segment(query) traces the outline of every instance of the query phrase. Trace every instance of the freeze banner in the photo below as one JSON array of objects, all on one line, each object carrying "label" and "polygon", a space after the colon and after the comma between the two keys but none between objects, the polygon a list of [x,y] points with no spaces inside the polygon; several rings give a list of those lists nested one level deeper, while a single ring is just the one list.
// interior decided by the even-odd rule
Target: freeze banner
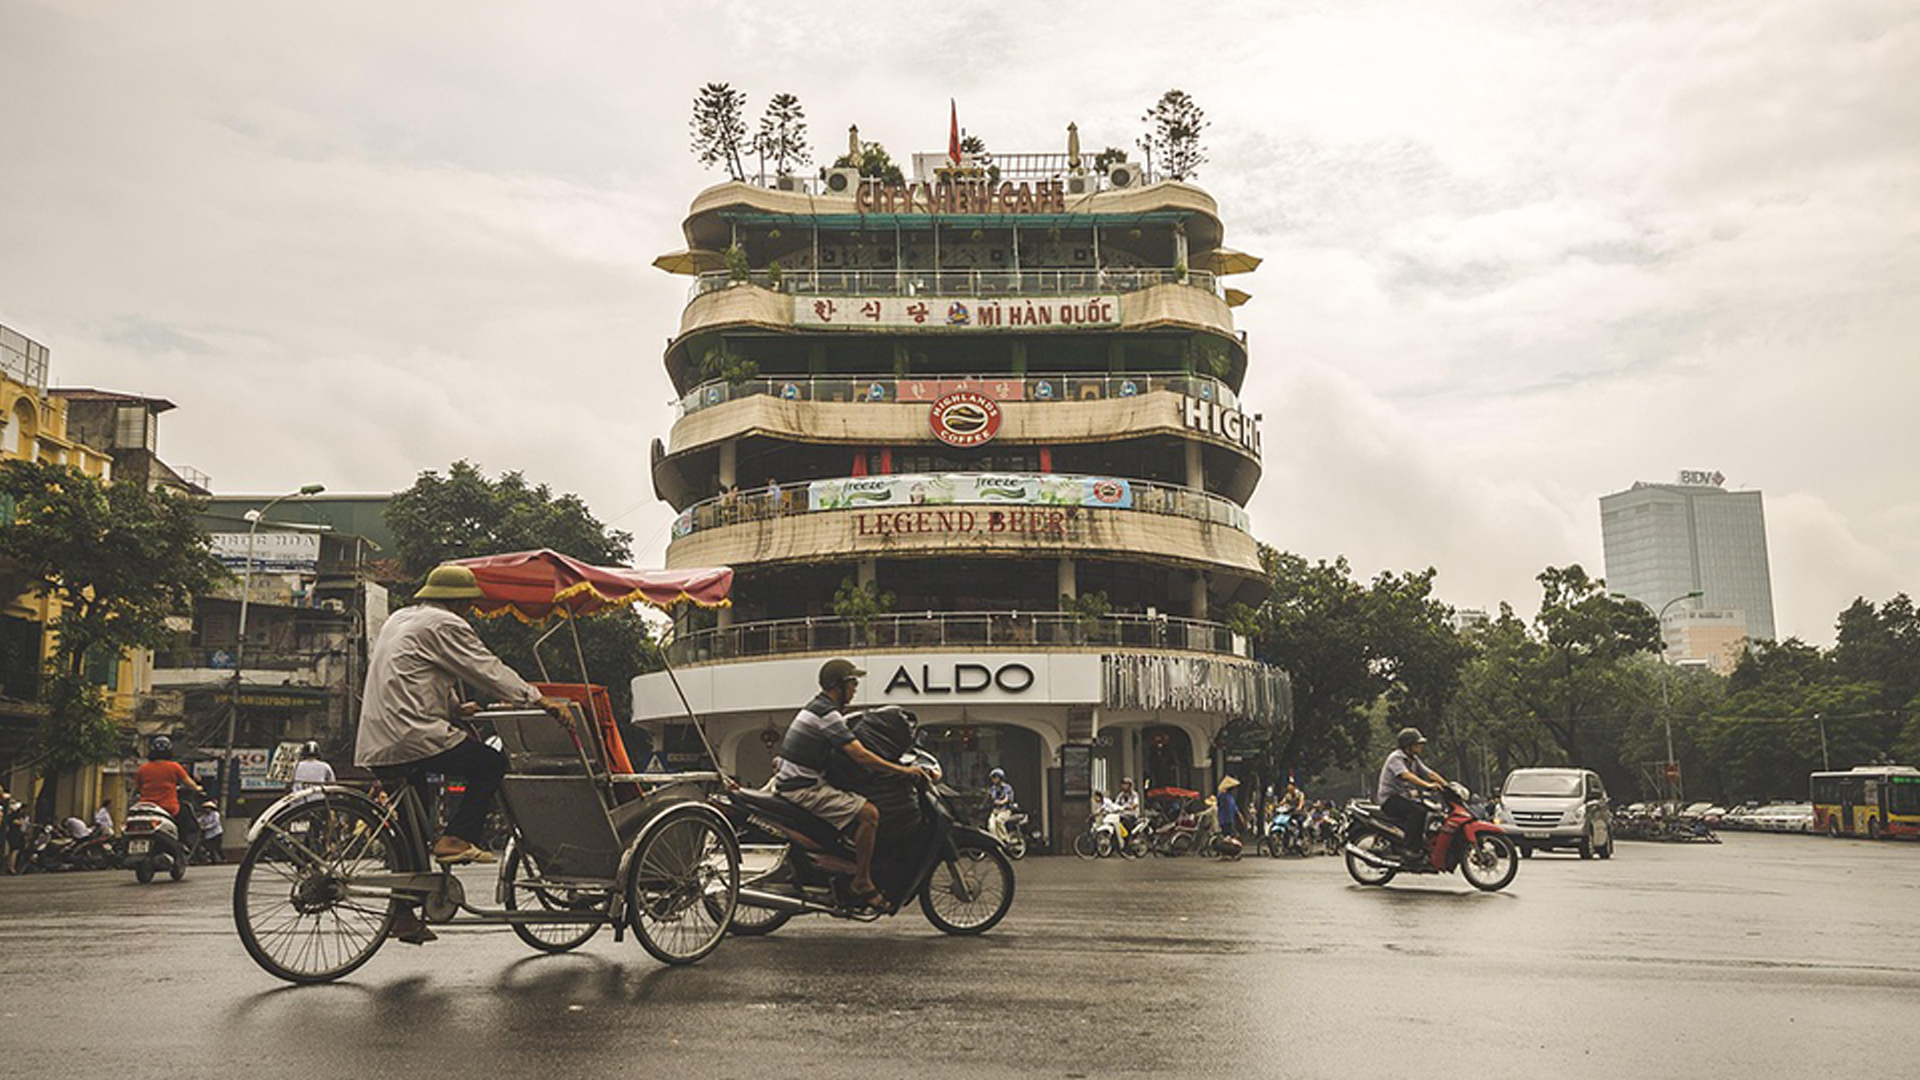
[{"label": "freeze banner", "polygon": [[1018,298],[885,296],[877,297],[828,297],[799,295],[793,299],[793,323],[811,329],[933,329],[953,331],[988,330],[1069,330],[1093,327],[1114,327],[1120,325],[1120,304],[1118,295]]},{"label": "freeze banner", "polygon": [[1128,481],[1114,478],[991,474],[947,474],[939,475],[889,475],[818,481],[808,484],[808,509],[813,511],[918,506],[999,504],[1131,509],[1134,505],[1134,491]]}]

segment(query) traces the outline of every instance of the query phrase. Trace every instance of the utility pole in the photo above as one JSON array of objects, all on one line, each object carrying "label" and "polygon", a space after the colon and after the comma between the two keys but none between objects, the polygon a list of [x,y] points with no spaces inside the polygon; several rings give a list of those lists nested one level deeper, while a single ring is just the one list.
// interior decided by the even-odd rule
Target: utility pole
[{"label": "utility pole", "polygon": [[[1669,699],[1668,672],[1670,665],[1664,634],[1664,619],[1667,612],[1674,604],[1703,596],[1702,590],[1693,590],[1669,600],[1659,608],[1656,619],[1661,635],[1660,662],[1661,711],[1665,735],[1666,759],[1663,771],[1663,780],[1666,791],[1665,801],[1670,803],[1676,801],[1678,789],[1677,764],[1674,752]],[[1653,609],[1644,602],[1622,593],[1609,593],[1611,597],[1635,603],[1652,613]]]},{"label": "utility pole", "polygon": [[1814,716],[1819,732],[1821,746],[1823,767],[1822,771],[1831,771],[1831,766],[1829,756],[1827,735],[1824,723],[1823,714],[1816,712]]},{"label": "utility pole", "polygon": [[257,527],[268,511],[278,503],[287,499],[317,494],[325,490],[321,484],[308,484],[292,492],[273,498],[258,510],[248,512],[249,530],[243,569],[242,590],[236,635],[235,659],[225,743],[225,752],[221,762],[220,815],[223,819],[229,815],[232,803],[232,788],[239,784],[233,762],[238,717],[241,704],[241,691],[251,584]]}]

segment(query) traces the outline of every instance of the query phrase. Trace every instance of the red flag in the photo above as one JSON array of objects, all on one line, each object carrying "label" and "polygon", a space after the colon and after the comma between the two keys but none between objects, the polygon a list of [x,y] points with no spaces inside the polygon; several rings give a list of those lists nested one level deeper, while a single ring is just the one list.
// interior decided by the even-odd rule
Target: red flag
[{"label": "red flag", "polygon": [[948,152],[953,165],[957,166],[961,164],[961,144],[960,131],[957,121],[957,104],[950,98],[950,132]]}]

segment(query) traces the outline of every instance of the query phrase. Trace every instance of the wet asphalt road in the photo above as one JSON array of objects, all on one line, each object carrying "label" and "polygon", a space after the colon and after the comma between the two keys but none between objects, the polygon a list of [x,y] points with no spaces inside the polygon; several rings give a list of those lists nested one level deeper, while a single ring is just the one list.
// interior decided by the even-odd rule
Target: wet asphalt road
[{"label": "wet asphalt road", "polygon": [[[0,1075],[43,1078],[120,1076],[361,1077],[412,1068],[496,1077],[989,1077],[1514,1075],[1766,1078],[1846,1072],[1881,1077],[1915,1075],[1920,1009],[1920,846],[1735,834],[1719,847],[1623,844],[1612,862],[1536,856],[1504,894],[1478,895],[1456,875],[1366,889],[1351,884],[1338,859],[1132,862],[1034,858],[1019,864],[1015,906],[1003,926],[979,940],[941,937],[914,908],[870,927],[802,918],[767,939],[732,939],[699,966],[670,970],[606,934],[572,956],[535,956],[504,929],[451,930],[425,948],[391,944],[342,985],[286,988],[254,967],[234,937],[227,906],[232,868],[196,868],[185,883],[139,887],[128,873],[0,878]],[[468,895],[489,895],[479,875]]]}]

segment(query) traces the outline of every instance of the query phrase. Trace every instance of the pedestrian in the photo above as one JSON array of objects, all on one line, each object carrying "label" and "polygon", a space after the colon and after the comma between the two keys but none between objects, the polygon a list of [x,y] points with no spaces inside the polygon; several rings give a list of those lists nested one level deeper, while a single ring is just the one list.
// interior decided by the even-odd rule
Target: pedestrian
[{"label": "pedestrian", "polygon": [[318,742],[308,741],[302,745],[299,761],[295,764],[292,775],[291,790],[298,791],[336,783],[334,768],[321,757]]},{"label": "pedestrian", "polygon": [[18,862],[26,844],[26,808],[10,794],[4,787],[0,785],[0,846],[0,865],[4,866],[5,873],[10,876],[18,873]]},{"label": "pedestrian", "polygon": [[114,834],[115,830],[110,801],[104,798],[94,815],[94,831],[97,836],[110,836]]},{"label": "pedestrian", "polygon": [[223,835],[224,827],[217,805],[211,800],[206,800],[196,815],[196,820],[201,833],[201,846],[212,863],[219,864],[223,862]]}]

